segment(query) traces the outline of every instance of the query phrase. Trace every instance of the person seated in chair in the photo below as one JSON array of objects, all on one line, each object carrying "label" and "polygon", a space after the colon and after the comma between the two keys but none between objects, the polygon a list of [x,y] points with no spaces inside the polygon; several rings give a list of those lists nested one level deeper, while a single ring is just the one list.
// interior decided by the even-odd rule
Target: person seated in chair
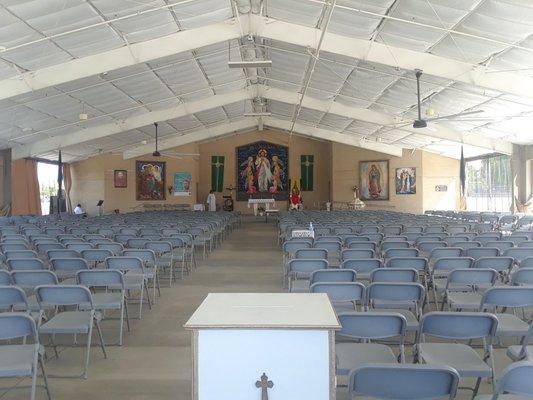
[{"label": "person seated in chair", "polygon": [[299,189],[295,187],[292,190],[290,198],[289,210],[299,210],[303,209],[302,200]]}]

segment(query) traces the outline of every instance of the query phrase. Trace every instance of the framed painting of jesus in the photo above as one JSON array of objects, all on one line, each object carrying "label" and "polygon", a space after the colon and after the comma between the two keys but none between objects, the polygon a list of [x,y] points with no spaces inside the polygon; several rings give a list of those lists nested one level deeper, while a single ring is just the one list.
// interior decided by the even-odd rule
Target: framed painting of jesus
[{"label": "framed painting of jesus", "polygon": [[389,200],[389,160],[379,160],[377,161],[360,161],[360,199],[369,201],[380,200]]}]

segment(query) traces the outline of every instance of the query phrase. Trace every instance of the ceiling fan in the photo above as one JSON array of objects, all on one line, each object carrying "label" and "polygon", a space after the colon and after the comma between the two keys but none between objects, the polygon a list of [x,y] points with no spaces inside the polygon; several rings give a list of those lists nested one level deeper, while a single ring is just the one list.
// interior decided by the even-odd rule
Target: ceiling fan
[{"label": "ceiling fan", "polygon": [[[422,118],[421,106],[421,102],[420,79],[422,75],[423,71],[419,69],[415,69],[415,74],[417,86],[417,119],[414,120],[412,124],[413,128],[426,128],[430,122],[438,121],[451,120],[457,120],[457,118],[463,117],[469,115],[482,113],[485,111],[481,110],[467,111],[448,115],[435,117],[426,119]],[[409,125],[411,125],[411,121],[406,123],[402,123],[394,124],[389,125],[397,128]]]},{"label": "ceiling fan", "polygon": [[161,156],[173,158],[180,159],[184,157],[197,157],[201,155],[198,153],[190,153],[168,152],[160,152],[158,149],[158,122],[154,123],[155,129],[155,150],[152,154],[153,157],[163,157]]}]

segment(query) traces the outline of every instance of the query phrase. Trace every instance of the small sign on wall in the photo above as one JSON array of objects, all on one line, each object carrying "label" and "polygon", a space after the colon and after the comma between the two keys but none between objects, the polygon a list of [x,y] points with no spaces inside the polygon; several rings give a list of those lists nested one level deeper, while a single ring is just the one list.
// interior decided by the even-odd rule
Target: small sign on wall
[{"label": "small sign on wall", "polygon": [[436,185],[435,187],[435,191],[438,192],[447,192],[448,190],[448,186],[446,185]]}]

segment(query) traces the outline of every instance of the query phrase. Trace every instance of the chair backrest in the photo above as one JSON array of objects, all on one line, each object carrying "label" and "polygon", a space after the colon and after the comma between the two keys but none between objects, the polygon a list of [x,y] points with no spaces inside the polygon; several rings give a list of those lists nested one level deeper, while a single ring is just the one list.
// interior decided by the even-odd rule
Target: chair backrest
[{"label": "chair backrest", "polygon": [[143,261],[145,267],[146,266],[151,266],[154,264],[156,260],[156,256],[154,251],[149,249],[125,249],[123,252],[123,256],[126,257],[132,257],[137,258]]},{"label": "chair backrest", "polygon": [[429,259],[433,261],[439,258],[459,257],[463,254],[463,249],[459,247],[445,247],[441,248],[435,248],[429,252]]},{"label": "chair backrest", "polygon": [[41,259],[36,258],[32,258],[26,259],[19,258],[15,259],[7,259],[6,263],[8,270],[13,271],[36,270],[45,270],[44,264]]},{"label": "chair backrest", "polygon": [[520,268],[533,268],[533,255],[532,257],[528,257],[524,258],[520,261]]},{"label": "chair backrest", "polygon": [[447,243],[440,241],[436,241],[432,240],[434,241],[420,242],[417,244],[417,248],[422,252],[426,253],[430,253],[431,251],[432,250],[438,248],[447,247]]},{"label": "chair backrest", "polygon": [[419,250],[415,248],[388,248],[384,253],[384,258],[387,259],[398,257],[403,258],[418,257],[419,255]]},{"label": "chair backrest", "polygon": [[370,272],[377,268],[381,268],[382,264],[381,260],[374,258],[364,258],[360,259],[349,259],[343,261],[340,267],[342,269],[350,269],[360,273],[363,272]]},{"label": "chair backrest", "polygon": [[24,243],[3,243],[1,244],[0,245],[0,250],[4,253],[8,251],[19,250],[28,250],[28,245]]},{"label": "chair backrest", "polygon": [[533,241],[529,240],[530,241],[525,241],[518,244],[518,247],[521,248],[533,248]]},{"label": "chair backrest", "polygon": [[457,391],[459,380],[459,375],[457,371],[447,366],[439,366],[415,364],[374,364],[365,365],[354,370],[350,374],[348,390],[353,399],[356,395],[371,398],[390,400],[433,400],[445,398],[454,399]]},{"label": "chair backrest", "polygon": [[486,310],[491,311],[495,307],[503,307],[514,308],[529,307],[533,306],[533,287],[517,286],[503,286],[501,287],[493,287],[486,290],[483,294],[481,302],[480,311]]},{"label": "chair backrest", "polygon": [[131,256],[115,256],[105,259],[106,268],[111,269],[119,270],[123,272],[132,271],[138,271],[140,272],[144,270],[143,266],[144,262],[139,258]]},{"label": "chair backrest", "polygon": [[87,287],[80,285],[43,285],[35,288],[37,299],[41,308],[48,308],[58,306],[65,306],[82,305],[85,307],[89,306],[93,308],[92,296],[91,293]]},{"label": "chair backrest", "polygon": [[498,277],[498,272],[492,269],[470,268],[464,269],[455,269],[450,272],[447,278],[447,288],[451,288],[455,285],[459,285],[463,291],[464,289],[464,285],[494,285]]},{"label": "chair backrest", "polygon": [[308,248],[310,249],[304,248],[306,249],[300,249],[296,250],[295,254],[295,258],[317,259],[327,259],[328,257],[328,252],[326,249],[312,248]]},{"label": "chair backrest", "polygon": [[40,243],[36,245],[37,251],[41,254],[46,254],[47,251],[57,249],[63,249],[66,247],[62,244],[57,242],[58,243]]},{"label": "chair backrest", "polygon": [[145,248],[154,251],[155,254],[161,254],[173,252],[172,251],[173,248],[171,243],[170,242],[162,241],[153,241],[145,244]]},{"label": "chair backrest", "polygon": [[516,286],[527,285],[532,285],[533,287],[533,268],[521,268],[512,274],[512,275],[510,280],[511,284]]},{"label": "chair backrest", "polygon": [[95,270],[81,270],[76,273],[76,279],[79,285],[82,285],[90,288],[95,287],[103,287],[115,289],[119,288],[123,290],[124,286],[123,274],[121,271],[112,269],[102,270],[103,269]]},{"label": "chair backrest", "polygon": [[7,259],[16,259],[21,258],[25,259],[32,258],[38,258],[38,254],[35,252],[31,250],[11,250],[3,252],[6,258]]},{"label": "chair backrest", "polygon": [[493,269],[500,272],[510,271],[513,265],[514,259],[510,257],[498,256],[500,257],[484,257],[476,259],[474,263],[473,268],[488,268]]},{"label": "chair backrest", "polygon": [[498,248],[485,247],[482,247],[478,248],[472,248],[465,250],[464,254],[466,257],[470,257],[474,259],[477,259],[483,257],[496,257],[500,255],[500,252]]},{"label": "chair backrest", "polygon": [[500,395],[506,393],[517,396],[533,397],[533,381],[531,378],[533,375],[533,361],[519,361],[507,366],[502,372],[501,377],[495,389],[491,400],[497,400]]},{"label": "chair backrest", "polygon": [[533,257],[533,248],[510,248],[512,249],[505,250],[503,255],[506,256],[513,257],[516,263],[521,263],[521,261],[527,258],[532,257]]},{"label": "chair backrest", "polygon": [[366,236],[350,236],[345,239],[346,246],[347,245],[351,244],[349,243],[360,242],[370,242],[370,238]]},{"label": "chair backrest", "polygon": [[398,313],[374,312],[371,311],[367,312],[353,312],[339,313],[338,318],[342,328],[336,334],[340,337],[354,340],[357,339],[364,339],[377,340],[396,337],[401,337],[405,335],[407,322],[404,316]]},{"label": "chair backrest", "polygon": [[108,257],[112,257],[113,253],[109,250],[105,249],[87,249],[81,251],[81,256],[86,260],[92,262],[102,262]]},{"label": "chair backrest", "polygon": [[356,271],[348,269],[322,269],[313,271],[310,278],[310,284],[321,282],[355,282],[357,277]]},{"label": "chair backrest", "polygon": [[389,241],[386,239],[382,241],[380,245],[382,252],[385,252],[390,249],[406,249],[410,248],[410,246],[409,242],[405,241]]},{"label": "chair backrest", "polygon": [[328,268],[328,261],[323,259],[294,259],[289,261],[288,268],[289,273],[296,275],[303,274],[310,274],[314,272],[314,271],[326,269]]},{"label": "chair backrest", "polygon": [[288,254],[295,254],[297,250],[302,249],[306,249],[311,248],[313,244],[309,241],[289,240],[290,241],[285,241],[283,244],[283,251]]},{"label": "chair backrest", "polygon": [[425,289],[421,284],[412,282],[379,282],[370,284],[367,288],[366,293],[367,304],[370,306],[374,306],[373,302],[376,300],[395,301],[409,301],[416,302],[420,304],[422,303],[425,296]]},{"label": "chair backrest", "polygon": [[80,255],[83,250],[89,250],[94,248],[94,245],[90,243],[71,243],[73,244],[68,244],[66,245],[67,249],[75,250],[76,251],[80,253]]},{"label": "chair backrest", "polygon": [[506,240],[512,242],[517,246],[521,243],[529,240],[529,237],[526,235],[513,234],[513,235],[506,237]]},{"label": "chair backrest", "polygon": [[81,270],[85,270],[89,269],[88,265],[86,260],[81,258],[56,258],[50,260],[50,264],[52,269],[57,272],[75,272]]},{"label": "chair backrest", "polygon": [[58,281],[57,277],[52,271],[48,271],[15,271],[11,273],[12,279],[14,284],[22,288],[27,289],[32,289],[40,285],[57,285]]},{"label": "chair backrest", "polygon": [[24,310],[28,310],[28,304],[25,292],[19,287],[15,286],[10,286],[0,285],[0,312],[12,311],[16,306],[20,307]]},{"label": "chair backrest", "polygon": [[12,280],[11,275],[8,271],[4,270],[0,270],[0,285],[7,286],[5,285],[10,285],[13,283]]},{"label": "chair backrest", "polygon": [[358,282],[318,282],[320,283],[315,283],[310,286],[310,293],[326,293],[328,296],[331,302],[335,303],[363,301],[365,294],[365,286]]},{"label": "chair backrest", "polygon": [[121,255],[124,249],[123,245],[120,243],[113,242],[109,242],[107,243],[101,243],[97,244],[97,248],[99,249],[103,249],[107,250],[111,252],[113,256]]},{"label": "chair backrest", "polygon": [[342,260],[355,259],[375,258],[375,251],[371,249],[351,249],[351,248],[342,251],[341,256]]},{"label": "chair backrest", "polygon": [[420,323],[418,339],[420,341],[425,340],[424,336],[426,335],[449,340],[465,340],[487,338],[491,338],[495,335],[498,323],[498,319],[494,314],[477,312],[476,313],[468,312],[430,312],[421,317]]},{"label": "chair backrest", "polygon": [[65,258],[76,258],[80,257],[80,253],[76,251],[71,249],[57,249],[55,250],[49,250],[46,252],[47,256],[48,259]]},{"label": "chair backrest", "polygon": [[35,343],[38,343],[38,335],[35,321],[32,317],[25,313],[0,313],[0,340],[11,340],[19,338],[25,338],[27,337],[32,338]]},{"label": "chair backrest", "polygon": [[472,258],[464,257],[447,257],[445,258],[440,258],[434,261],[433,269],[434,273],[438,273],[440,269],[440,271],[450,271],[456,269],[465,269],[473,267],[474,261]]},{"label": "chair backrest", "polygon": [[411,268],[379,268],[372,271],[370,277],[370,282],[418,282],[418,270]]},{"label": "chair backrest", "polygon": [[348,249],[362,249],[371,250],[375,251],[377,246],[375,242],[365,241],[349,241],[351,242],[347,242],[347,245]]},{"label": "chair backrest", "polygon": [[506,250],[514,247],[514,243],[510,241],[505,241],[501,240],[503,241],[488,241],[484,244],[485,246],[486,247],[497,248],[501,251],[499,252],[502,253]]},{"label": "chair backrest", "polygon": [[422,257],[392,257],[387,260],[385,266],[388,268],[412,268],[418,271],[424,271],[427,269],[428,263],[427,259]]}]

